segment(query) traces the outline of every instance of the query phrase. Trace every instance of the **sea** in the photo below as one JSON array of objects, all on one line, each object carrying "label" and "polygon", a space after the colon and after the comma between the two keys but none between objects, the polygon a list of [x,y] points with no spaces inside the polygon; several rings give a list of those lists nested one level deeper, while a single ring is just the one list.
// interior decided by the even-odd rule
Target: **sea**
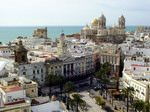
[{"label": "sea", "polygon": [[[12,26],[10,27],[0,27],[0,42],[4,43],[2,44],[10,43],[8,42],[12,41],[18,37],[18,36],[27,37],[29,38],[33,36],[32,35],[35,29],[40,28],[44,28],[44,26],[24,26],[26,27],[22,26],[20,27]],[[50,39],[55,40],[55,38],[59,37],[59,36],[62,32],[62,31],[67,35],[77,33],[81,32],[79,31],[85,26],[49,26],[47,27],[48,31],[48,38],[52,38]],[[126,26],[126,31],[134,32],[136,30],[136,26]]]}]

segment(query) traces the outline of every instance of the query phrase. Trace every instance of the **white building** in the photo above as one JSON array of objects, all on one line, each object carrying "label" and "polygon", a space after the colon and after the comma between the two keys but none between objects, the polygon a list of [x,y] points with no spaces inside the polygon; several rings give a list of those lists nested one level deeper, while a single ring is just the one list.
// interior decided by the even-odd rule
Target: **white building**
[{"label": "white building", "polygon": [[35,81],[40,85],[41,85],[45,84],[45,80],[46,72],[45,62],[33,62],[35,63],[21,64],[18,66],[18,70],[17,70],[19,75],[21,76],[25,76],[27,78]]},{"label": "white building", "polygon": [[0,45],[0,56],[3,57],[8,58],[9,57],[13,57],[14,55],[14,54],[13,50],[12,50],[14,46],[2,45]]},{"label": "white building", "polygon": [[123,15],[122,16],[118,18],[118,25],[114,25],[111,27],[107,28],[106,25],[106,18],[103,14],[97,19],[93,19],[89,27],[87,24],[81,31],[81,37],[84,38],[92,38],[90,39],[94,38],[95,35],[97,38],[109,36],[118,36],[125,35],[125,21],[126,21]]},{"label": "white building", "polygon": [[19,86],[13,85],[10,85],[6,86],[0,86],[0,108],[1,106],[0,111],[3,112],[7,112],[13,110],[11,111],[24,112],[31,112],[30,105],[31,105],[30,101],[26,96],[26,91]]},{"label": "white building", "polygon": [[5,77],[6,77],[8,72],[7,71],[5,67],[6,67],[7,62],[5,61],[0,61],[0,78]]},{"label": "white building", "polygon": [[52,101],[47,103],[46,103],[34,106],[31,107],[32,112],[69,112],[64,108],[62,103],[58,101]]},{"label": "white building", "polygon": [[148,96],[150,92],[149,85],[150,87],[150,64],[149,62],[145,62],[145,59],[142,57],[126,57],[124,61],[124,67],[122,81],[123,87],[133,87],[135,91],[134,93],[134,97],[140,99],[144,101],[148,101],[149,96]]}]

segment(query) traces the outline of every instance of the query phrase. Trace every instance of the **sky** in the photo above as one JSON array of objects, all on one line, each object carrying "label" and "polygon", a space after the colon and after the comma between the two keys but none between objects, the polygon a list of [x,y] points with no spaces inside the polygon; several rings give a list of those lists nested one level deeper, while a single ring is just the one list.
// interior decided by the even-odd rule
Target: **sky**
[{"label": "sky", "polygon": [[119,16],[123,15],[126,19],[126,25],[150,25],[150,0],[0,0],[0,26],[57,26],[70,25],[68,26],[75,25],[83,25],[90,24],[90,23],[92,19],[100,17],[102,13],[104,14],[107,20],[106,24],[109,25],[117,24],[118,18]]}]

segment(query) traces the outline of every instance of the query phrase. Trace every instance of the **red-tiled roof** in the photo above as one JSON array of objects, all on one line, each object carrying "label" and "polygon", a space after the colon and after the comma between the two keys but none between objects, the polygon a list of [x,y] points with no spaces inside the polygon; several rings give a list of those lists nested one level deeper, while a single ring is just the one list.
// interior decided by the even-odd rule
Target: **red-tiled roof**
[{"label": "red-tiled roof", "polygon": [[23,89],[21,87],[17,85],[13,85],[13,86],[2,87],[2,89],[6,92],[11,92],[21,90]]}]

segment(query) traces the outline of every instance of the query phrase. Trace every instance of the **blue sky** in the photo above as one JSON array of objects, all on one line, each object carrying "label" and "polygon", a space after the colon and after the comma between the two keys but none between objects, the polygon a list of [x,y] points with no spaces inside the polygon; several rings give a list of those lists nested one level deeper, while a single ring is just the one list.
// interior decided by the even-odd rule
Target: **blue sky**
[{"label": "blue sky", "polygon": [[106,17],[107,21],[107,25],[112,25],[118,21],[118,17],[122,15],[122,14],[125,16],[127,25],[150,25],[150,0],[0,0],[0,26],[32,26],[36,25],[41,26],[52,26],[59,25],[57,26],[64,25],[82,25],[89,24],[92,19],[94,18],[98,18],[103,13]]}]

